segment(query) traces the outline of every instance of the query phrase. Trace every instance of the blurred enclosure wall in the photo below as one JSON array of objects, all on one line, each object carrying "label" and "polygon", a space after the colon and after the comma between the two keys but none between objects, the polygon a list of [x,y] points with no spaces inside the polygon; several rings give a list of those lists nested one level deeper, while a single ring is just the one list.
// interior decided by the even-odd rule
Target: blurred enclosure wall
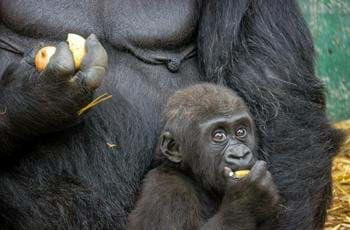
[{"label": "blurred enclosure wall", "polygon": [[327,95],[328,113],[331,119],[335,121],[350,119],[350,0],[299,0],[300,5],[310,29],[314,39],[317,54],[316,69],[317,74],[324,82],[328,91]]}]

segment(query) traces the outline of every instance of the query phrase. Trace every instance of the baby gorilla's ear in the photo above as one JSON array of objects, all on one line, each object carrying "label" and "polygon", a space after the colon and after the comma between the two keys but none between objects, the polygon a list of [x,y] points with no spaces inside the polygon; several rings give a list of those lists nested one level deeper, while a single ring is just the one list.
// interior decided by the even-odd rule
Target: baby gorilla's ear
[{"label": "baby gorilla's ear", "polygon": [[180,153],[179,143],[176,142],[173,136],[170,132],[166,131],[161,135],[160,140],[161,140],[160,149],[162,153],[163,154],[171,161],[175,163],[180,163],[182,160],[183,156],[181,152]]}]

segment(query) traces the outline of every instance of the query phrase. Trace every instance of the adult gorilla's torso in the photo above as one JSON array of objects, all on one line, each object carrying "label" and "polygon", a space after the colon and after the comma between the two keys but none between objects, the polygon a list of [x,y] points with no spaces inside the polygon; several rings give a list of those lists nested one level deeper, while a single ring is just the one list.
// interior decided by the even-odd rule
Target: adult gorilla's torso
[{"label": "adult gorilla's torso", "polygon": [[165,1],[149,0],[132,0],[103,1],[85,0],[73,1],[67,0],[59,1],[51,0],[47,1],[1,0],[0,5],[0,76],[8,65],[12,62],[20,60],[22,53],[41,42],[57,42],[65,39],[67,33],[72,32],[86,36],[93,32],[102,41],[109,55],[108,73],[102,85],[96,92],[96,96],[106,92],[113,95],[112,99],[94,108],[87,116],[82,123],[68,130],[38,138],[24,147],[29,151],[22,152],[21,157],[0,171],[0,204],[9,210],[0,210],[19,217],[17,227],[21,225],[44,226],[69,226],[76,222],[77,226],[112,227],[113,223],[125,221],[125,217],[132,207],[139,184],[151,161],[160,124],[159,115],[168,96],[174,90],[200,81],[193,47],[199,18],[199,6],[196,0],[187,1],[169,0]]}]

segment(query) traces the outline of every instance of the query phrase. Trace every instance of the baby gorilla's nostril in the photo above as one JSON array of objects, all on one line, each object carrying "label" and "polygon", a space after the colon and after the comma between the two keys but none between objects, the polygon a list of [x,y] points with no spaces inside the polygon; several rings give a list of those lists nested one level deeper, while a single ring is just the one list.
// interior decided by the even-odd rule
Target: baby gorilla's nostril
[{"label": "baby gorilla's nostril", "polygon": [[243,157],[241,158],[246,158],[250,153],[251,155],[251,151],[246,151],[243,153]]}]

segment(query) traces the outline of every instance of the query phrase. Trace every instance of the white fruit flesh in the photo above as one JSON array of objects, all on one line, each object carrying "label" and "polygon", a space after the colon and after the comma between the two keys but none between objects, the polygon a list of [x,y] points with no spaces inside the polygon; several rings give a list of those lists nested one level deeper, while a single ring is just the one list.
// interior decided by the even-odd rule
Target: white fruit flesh
[{"label": "white fruit flesh", "polygon": [[82,36],[75,34],[69,33],[67,37],[67,41],[70,49],[73,55],[74,62],[75,66],[76,71],[77,70],[80,68],[82,60],[86,53],[85,48],[85,41],[86,41]]}]

